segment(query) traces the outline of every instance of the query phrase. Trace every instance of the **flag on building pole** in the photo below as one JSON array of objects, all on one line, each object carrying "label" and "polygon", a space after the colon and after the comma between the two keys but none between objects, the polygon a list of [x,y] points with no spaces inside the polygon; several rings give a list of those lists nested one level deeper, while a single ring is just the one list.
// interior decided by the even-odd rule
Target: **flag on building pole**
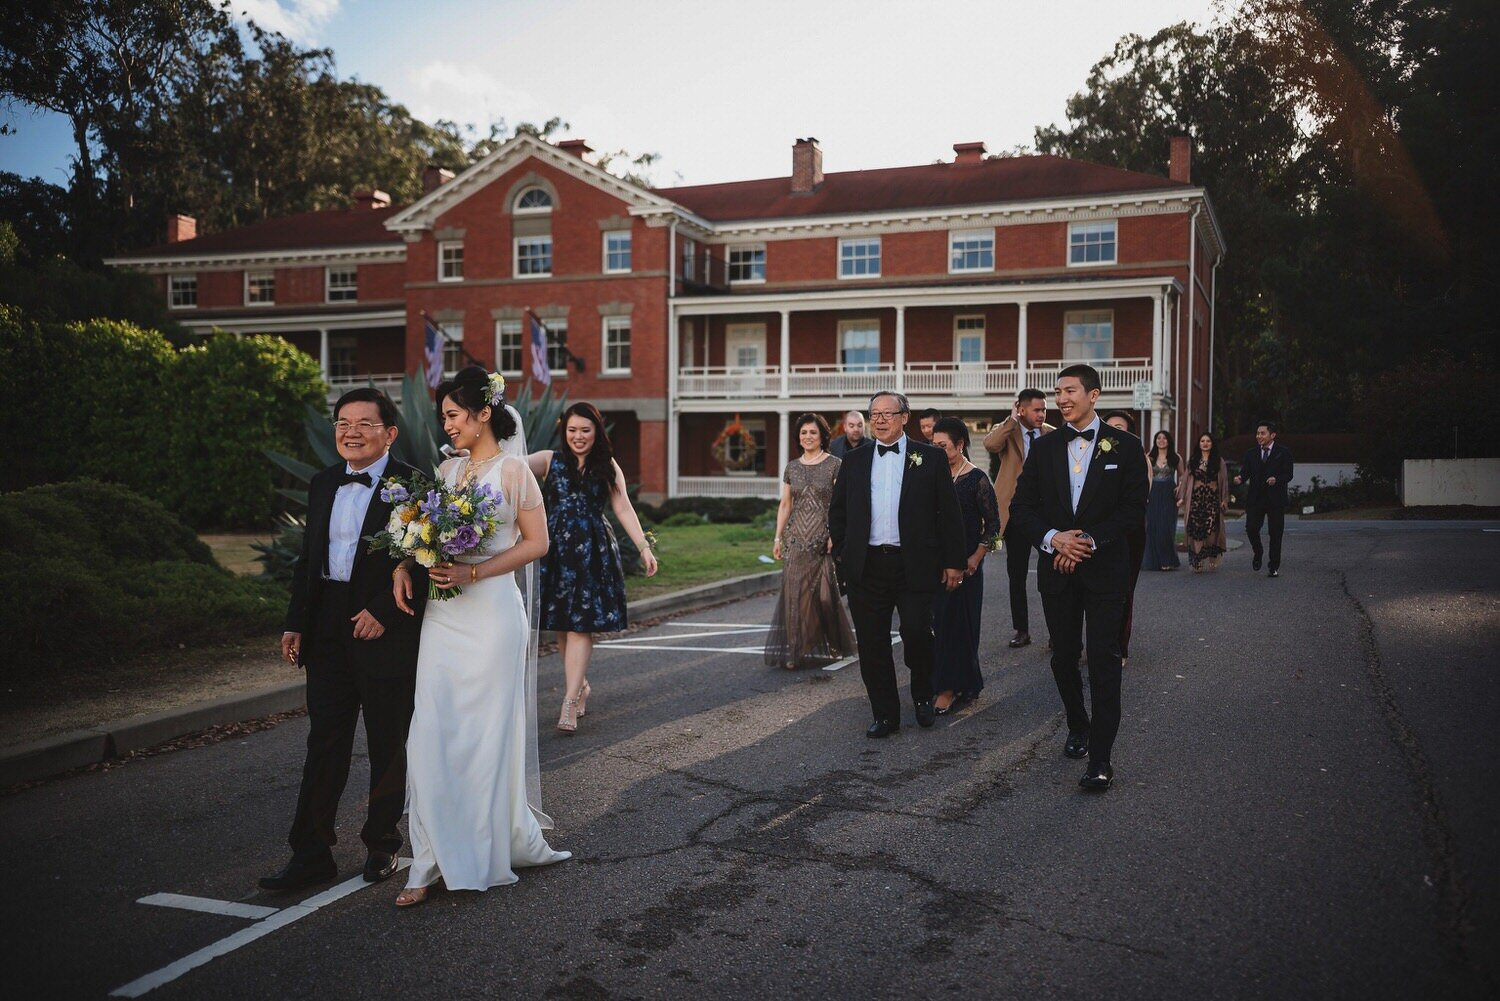
[{"label": "flag on building pole", "polygon": [[425,349],[424,354],[429,388],[436,389],[443,377],[443,359],[446,336],[433,322],[430,317],[423,314],[425,326]]},{"label": "flag on building pole", "polygon": [[536,316],[528,313],[530,325],[530,335],[532,358],[532,366],[531,373],[534,380],[544,385],[550,386],[551,379],[547,332]]}]

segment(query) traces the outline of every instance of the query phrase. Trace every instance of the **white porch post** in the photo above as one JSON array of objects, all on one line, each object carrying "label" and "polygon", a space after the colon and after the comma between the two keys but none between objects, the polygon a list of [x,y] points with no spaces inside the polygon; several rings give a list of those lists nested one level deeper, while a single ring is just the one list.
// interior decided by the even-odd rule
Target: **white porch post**
[{"label": "white porch post", "polygon": [[331,353],[329,332],[325,327],[318,330],[319,337],[320,367],[322,376],[326,382],[330,376]]},{"label": "white porch post", "polygon": [[899,393],[904,393],[905,387],[905,346],[904,305],[896,305],[895,310],[895,390]]},{"label": "white porch post", "polygon": [[[1152,300],[1152,323],[1153,339],[1152,353],[1153,393],[1158,396],[1164,391],[1164,326],[1165,322],[1164,309],[1164,291],[1158,290]],[[1153,427],[1153,434],[1159,428]]]},{"label": "white porch post", "polygon": [[[780,338],[779,397],[785,399],[789,397],[789,378],[790,336],[789,323],[790,309],[784,308],[780,312]],[[783,413],[782,418],[784,423],[787,414]],[[785,427],[783,427],[783,441],[785,438]]]},{"label": "white porch post", "polygon": [[1017,347],[1018,391],[1028,388],[1026,371],[1028,364],[1028,304],[1025,300],[1018,303]]},{"label": "white porch post", "polygon": [[783,408],[778,412],[779,444],[777,451],[778,460],[783,468],[792,459],[792,448],[789,443],[790,419],[789,411]]},{"label": "white porch post", "polygon": [[669,294],[667,324],[668,330],[667,345],[668,353],[666,407],[667,429],[667,497],[678,497],[679,455],[679,416],[677,412],[677,386],[679,367],[680,331],[673,298]]}]

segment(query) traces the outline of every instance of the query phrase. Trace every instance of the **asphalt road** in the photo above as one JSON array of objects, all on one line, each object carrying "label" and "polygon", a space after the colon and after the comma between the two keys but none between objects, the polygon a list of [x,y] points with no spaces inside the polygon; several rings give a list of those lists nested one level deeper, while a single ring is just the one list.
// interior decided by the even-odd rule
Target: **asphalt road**
[{"label": "asphalt road", "polygon": [[[281,866],[307,722],[58,781],[0,800],[0,831],[13,861],[3,896],[8,997],[101,997],[216,943],[225,953],[141,995],[151,998],[751,997],[1474,998],[1496,996],[1500,975],[1500,871],[1492,851],[1500,824],[1495,765],[1500,759],[1500,525],[1293,523],[1280,580],[1250,574],[1248,548],[1230,554],[1218,575],[1144,574],[1112,792],[1089,797],[1075,786],[1082,766],[1061,756],[1062,718],[1041,645],[1010,652],[1002,561],[991,561],[984,651],[987,687],[978,706],[927,731],[909,725],[886,742],[862,737],[869,715],[856,668],[793,673],[766,668],[757,654],[771,599],[757,598],[675,619],[598,652],[589,714],[574,737],[543,731],[544,804],[559,822],[551,841],[577,857],[487,893],[440,893],[412,912],[391,906],[400,880],[320,901],[315,890],[283,897],[256,892],[256,878]],[[347,877],[358,874],[362,757],[343,806],[338,857]],[[277,909],[225,916],[137,902],[161,892]],[[561,672],[555,656],[542,661],[543,721],[556,711]]]}]

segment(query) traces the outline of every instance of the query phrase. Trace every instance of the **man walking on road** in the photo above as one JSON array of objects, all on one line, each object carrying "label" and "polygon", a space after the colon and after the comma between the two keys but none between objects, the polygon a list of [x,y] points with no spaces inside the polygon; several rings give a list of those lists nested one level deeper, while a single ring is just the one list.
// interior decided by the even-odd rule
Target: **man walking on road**
[{"label": "man walking on road", "polygon": [[1268,577],[1279,577],[1288,486],[1294,471],[1292,454],[1286,446],[1277,444],[1277,425],[1268,419],[1257,424],[1255,435],[1257,444],[1246,453],[1234,484],[1247,484],[1246,515],[1246,530],[1252,549],[1252,570],[1258,572],[1262,565],[1263,550],[1260,533],[1263,522],[1269,522],[1269,554]]},{"label": "man walking on road", "polygon": [[1036,388],[1022,389],[1009,417],[989,430],[983,441],[985,449],[997,457],[1000,466],[993,481],[998,503],[1002,539],[1006,539],[1006,565],[1009,583],[1010,604],[1014,633],[1008,645],[1013,649],[1030,645],[1028,600],[1026,590],[1035,550],[1022,539],[1011,540],[1007,534],[1010,524],[1010,509],[1018,478],[1032,447],[1041,436],[1056,429],[1046,422],[1046,396]]}]

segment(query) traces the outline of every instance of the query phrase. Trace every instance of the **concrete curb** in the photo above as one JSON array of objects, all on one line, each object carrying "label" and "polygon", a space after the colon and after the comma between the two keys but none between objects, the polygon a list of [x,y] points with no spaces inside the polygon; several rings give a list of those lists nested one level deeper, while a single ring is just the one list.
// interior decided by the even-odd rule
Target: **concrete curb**
[{"label": "concrete curb", "polygon": [[[0,750],[0,789],[40,779],[158,745],[210,727],[301,709],[305,703],[305,683],[299,680],[252,692],[100,724],[93,728],[60,734],[35,742]],[[641,621],[754,594],[775,586],[781,573],[779,569],[677,591],[628,604],[628,619]]]}]

